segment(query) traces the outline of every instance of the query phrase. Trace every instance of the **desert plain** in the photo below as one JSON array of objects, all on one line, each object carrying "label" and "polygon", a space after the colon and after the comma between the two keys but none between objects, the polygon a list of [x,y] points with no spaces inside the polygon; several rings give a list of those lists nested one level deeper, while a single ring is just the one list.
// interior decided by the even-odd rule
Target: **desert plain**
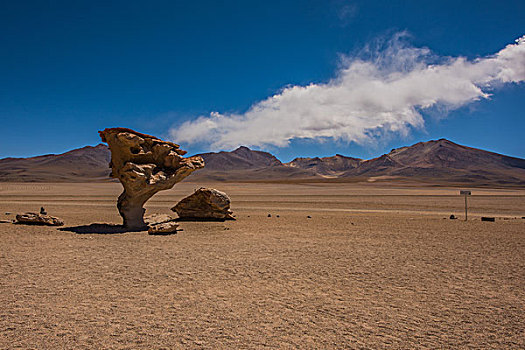
[{"label": "desert plain", "polygon": [[[116,183],[0,183],[0,219],[13,219],[15,214],[45,208],[49,214],[64,219],[64,228],[0,224],[0,349],[87,349],[104,348],[127,349],[255,349],[260,348],[349,349],[514,349],[525,348],[525,218],[525,189],[473,189],[469,202],[469,220],[464,222],[464,202],[457,188],[379,183],[201,183],[181,182],[172,189],[157,194],[146,204],[147,214],[157,213],[172,214],[169,208],[201,185],[228,192],[237,221],[213,222],[180,222],[181,231],[174,235],[152,236],[144,232],[109,233],[93,223],[118,224],[122,222],[115,205],[122,186]],[[481,222],[480,216],[495,216],[496,222]],[[458,216],[458,220],[449,220],[451,214]]]}]

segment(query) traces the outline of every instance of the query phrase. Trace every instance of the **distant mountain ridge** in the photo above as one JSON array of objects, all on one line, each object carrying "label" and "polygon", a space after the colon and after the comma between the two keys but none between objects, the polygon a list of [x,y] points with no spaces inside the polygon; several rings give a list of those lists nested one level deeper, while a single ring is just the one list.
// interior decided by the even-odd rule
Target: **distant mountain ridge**
[{"label": "distant mountain ridge", "polygon": [[205,160],[205,167],[197,172],[193,173],[191,177],[188,181],[201,180],[230,181],[244,181],[273,180],[299,178],[313,178],[317,176],[314,172],[307,170],[294,168],[287,166],[270,153],[261,151],[255,151],[244,146],[242,146],[230,152],[207,153],[199,154]]},{"label": "distant mountain ridge", "polygon": [[411,146],[398,148],[377,158],[362,162],[359,166],[344,173],[342,177],[349,178],[358,176],[377,177],[383,176],[408,178],[413,177],[422,180],[426,179],[438,182],[467,183],[472,182],[503,185],[508,184],[525,184],[525,159],[516,158],[478,149],[460,145],[445,139],[421,142]]},{"label": "distant mountain ridge", "polygon": [[[405,181],[457,185],[469,184],[483,186],[525,186],[525,159],[517,158],[460,145],[445,139],[430,141],[417,143],[411,146],[394,149],[390,152],[374,159],[364,160],[337,154],[331,157],[297,158],[288,163],[284,163],[268,152],[251,150],[247,147],[242,146],[230,152],[212,152],[200,154],[204,159],[206,164],[205,168],[192,174],[186,181],[344,181]],[[24,158],[10,158],[0,159],[0,181],[23,182],[64,182],[115,181],[109,178],[109,171],[110,152],[106,145],[102,144],[94,147],[88,146],[61,154]]]},{"label": "distant mountain ridge", "polygon": [[255,151],[244,146],[242,146],[230,152],[224,152],[224,151],[216,153],[212,152],[199,154],[204,160],[207,168],[215,170],[229,170],[252,169],[264,167],[281,166],[282,164],[277,158],[269,153],[261,151]]},{"label": "distant mountain ridge", "polygon": [[0,159],[0,181],[7,182],[73,182],[96,181],[110,181],[109,174],[110,173],[109,164],[111,157],[110,153],[106,145],[100,144],[96,146],[89,146],[69,151],[65,153],[56,155],[52,154],[26,158],[8,158]]},{"label": "distant mountain ridge", "polygon": [[362,159],[344,156],[337,153],[335,156],[319,158],[320,157],[310,158],[297,158],[286,164],[291,167],[314,171],[316,174],[336,177],[342,175],[347,171],[358,167],[363,161]]}]

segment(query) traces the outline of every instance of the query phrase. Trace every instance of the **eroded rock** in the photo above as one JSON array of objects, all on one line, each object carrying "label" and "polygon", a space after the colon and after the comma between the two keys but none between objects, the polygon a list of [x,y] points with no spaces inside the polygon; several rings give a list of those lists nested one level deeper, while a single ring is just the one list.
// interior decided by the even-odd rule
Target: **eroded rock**
[{"label": "eroded rock", "polygon": [[169,234],[176,233],[178,229],[178,224],[173,217],[165,214],[153,214],[143,218],[148,226],[148,233],[151,235],[164,235]]},{"label": "eroded rock", "polygon": [[168,215],[164,214],[154,214],[146,216],[145,215],[144,220],[145,222],[148,226],[167,222],[176,220],[174,218]]},{"label": "eroded rock", "polygon": [[148,228],[143,218],[145,210],[143,206],[146,201],[159,191],[169,189],[196,170],[205,166],[202,158],[198,156],[186,158],[182,157],[186,152],[180,149],[178,145],[171,142],[161,140],[153,136],[144,134],[125,128],[110,128],[99,132],[103,142],[108,143],[111,153],[111,161],[110,166],[112,170],[111,176],[118,179],[125,189],[118,199],[117,206],[120,214],[123,218],[124,226],[131,229],[143,229]]},{"label": "eroded rock", "polygon": [[35,213],[29,212],[22,214],[17,214],[15,223],[18,224],[39,225],[56,226],[60,226],[64,225],[64,221],[59,218],[48,215],[46,215]]},{"label": "eroded rock", "polygon": [[199,220],[235,220],[230,209],[230,198],[226,193],[210,188],[200,188],[194,192],[194,193],[178,202],[171,210],[176,211],[180,219]]},{"label": "eroded rock", "polygon": [[166,222],[156,224],[150,225],[149,224],[148,233],[151,235],[164,235],[176,233],[179,225],[174,221],[170,221]]}]

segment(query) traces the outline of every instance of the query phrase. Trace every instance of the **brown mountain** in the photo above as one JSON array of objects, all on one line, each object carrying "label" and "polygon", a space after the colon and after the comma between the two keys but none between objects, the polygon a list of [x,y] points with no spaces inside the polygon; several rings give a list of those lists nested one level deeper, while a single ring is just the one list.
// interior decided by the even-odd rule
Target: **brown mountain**
[{"label": "brown mountain", "polygon": [[321,175],[335,177],[339,176],[350,170],[358,167],[363,161],[362,159],[349,157],[337,154],[335,156],[319,158],[320,157],[310,158],[297,158],[286,164],[288,166],[301,169],[313,171],[315,173]]},{"label": "brown mountain", "polygon": [[347,171],[341,176],[346,178],[359,177],[390,177],[405,178],[440,183],[474,183],[480,185],[525,185],[525,159],[516,158],[460,145],[444,139],[434,141],[421,142],[411,146],[394,149],[389,153],[376,158],[362,162],[358,167]]},{"label": "brown mountain", "polygon": [[[327,177],[337,177],[337,181],[405,181],[455,185],[467,184],[481,186],[525,186],[525,159],[510,157],[495,153],[459,145],[445,139],[435,141],[421,142],[411,146],[396,149],[375,159],[365,160],[338,155],[321,158],[297,158],[286,164],[281,163],[277,158],[269,153],[242,147],[230,152],[207,153],[201,154],[206,164],[205,168],[194,173],[186,181],[308,181],[312,180],[319,181]],[[110,181],[108,164],[110,160],[110,153],[106,145],[101,144],[95,147],[88,146],[58,155],[49,155],[27,158],[6,158],[0,160],[0,181],[24,182],[65,182]]]},{"label": "brown mountain", "polygon": [[205,153],[200,155],[205,161],[205,168],[194,173],[188,181],[210,180],[219,181],[230,181],[235,180],[252,181],[277,180],[282,179],[311,178],[317,176],[315,172],[291,167],[285,165],[270,153],[252,150],[244,146],[242,146],[231,152]]},{"label": "brown mountain", "polygon": [[111,157],[109,150],[106,145],[100,144],[94,147],[88,146],[57,155],[53,154],[27,158],[8,158],[0,159],[0,181],[21,182],[74,182],[97,181],[112,181],[109,177],[110,170],[108,165]]},{"label": "brown mountain", "polygon": [[243,146],[242,146],[231,152],[222,152],[214,153],[214,152],[199,154],[205,161],[206,167],[207,169],[217,171],[243,170],[250,169],[255,169],[269,167],[282,166],[282,163],[274,156],[269,153],[261,151],[255,151]]}]

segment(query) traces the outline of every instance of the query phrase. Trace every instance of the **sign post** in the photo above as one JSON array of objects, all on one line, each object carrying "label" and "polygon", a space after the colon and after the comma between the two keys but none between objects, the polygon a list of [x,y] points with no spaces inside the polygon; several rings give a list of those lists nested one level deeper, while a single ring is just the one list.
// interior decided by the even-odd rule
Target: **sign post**
[{"label": "sign post", "polygon": [[471,191],[465,190],[460,190],[460,195],[463,195],[465,199],[465,221],[467,221],[468,217],[468,210],[467,197],[471,195]]}]

